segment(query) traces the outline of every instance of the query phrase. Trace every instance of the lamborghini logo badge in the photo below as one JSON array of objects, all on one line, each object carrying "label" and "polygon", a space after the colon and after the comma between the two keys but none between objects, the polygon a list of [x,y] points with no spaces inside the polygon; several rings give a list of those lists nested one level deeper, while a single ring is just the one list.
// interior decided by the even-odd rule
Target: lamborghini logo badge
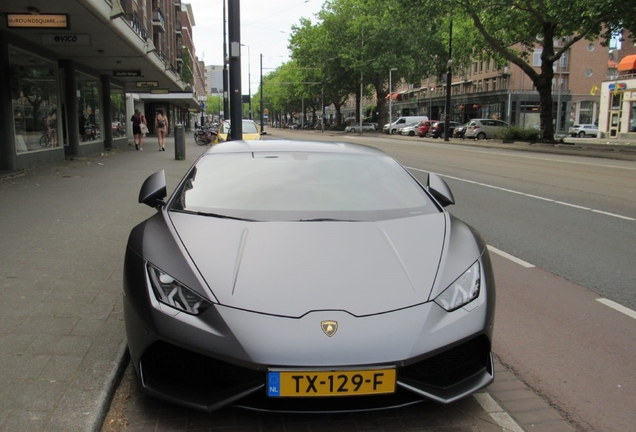
[{"label": "lamborghini logo badge", "polygon": [[321,327],[323,331],[327,336],[332,337],[337,331],[338,327],[338,323],[335,321],[322,321],[321,323]]}]

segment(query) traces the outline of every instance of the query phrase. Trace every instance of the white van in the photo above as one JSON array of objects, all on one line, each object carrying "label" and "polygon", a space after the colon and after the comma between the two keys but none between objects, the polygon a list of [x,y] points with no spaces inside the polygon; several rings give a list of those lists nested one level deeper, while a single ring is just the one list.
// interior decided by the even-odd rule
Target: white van
[{"label": "white van", "polygon": [[399,133],[399,130],[408,125],[412,123],[428,120],[428,116],[403,116],[398,118],[392,123],[390,129],[388,123],[384,125],[383,130],[384,133],[389,134],[389,133],[394,134]]}]

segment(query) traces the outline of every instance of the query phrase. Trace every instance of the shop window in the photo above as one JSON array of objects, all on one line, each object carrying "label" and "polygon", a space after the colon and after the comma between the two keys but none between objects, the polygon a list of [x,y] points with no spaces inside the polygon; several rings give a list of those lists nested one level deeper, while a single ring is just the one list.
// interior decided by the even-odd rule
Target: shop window
[{"label": "shop window", "polygon": [[16,150],[18,154],[33,151],[50,149],[60,147],[59,132],[60,118],[58,111],[58,72],[57,63],[42,58],[9,45],[9,75]]},{"label": "shop window", "polygon": [[113,86],[111,86],[111,93],[110,100],[112,128],[112,133],[113,139],[125,137],[128,123],[126,120],[125,103],[125,94],[123,89]]},{"label": "shop window", "polygon": [[621,106],[622,96],[619,92],[619,94],[612,94],[611,99],[611,110],[620,110]]},{"label": "shop window", "polygon": [[99,89],[100,81],[96,78],[79,72],[76,74],[77,90],[78,121],[79,129],[78,131],[80,143],[85,143],[93,141],[99,141],[103,139],[102,128],[101,109],[101,102]]},{"label": "shop window", "polygon": [[629,132],[636,132],[636,102],[631,102],[630,104],[629,119]]},{"label": "shop window", "polygon": [[579,107],[579,117],[577,123],[586,124],[593,124],[595,119],[594,118],[594,105],[595,105],[593,101],[581,101]]}]

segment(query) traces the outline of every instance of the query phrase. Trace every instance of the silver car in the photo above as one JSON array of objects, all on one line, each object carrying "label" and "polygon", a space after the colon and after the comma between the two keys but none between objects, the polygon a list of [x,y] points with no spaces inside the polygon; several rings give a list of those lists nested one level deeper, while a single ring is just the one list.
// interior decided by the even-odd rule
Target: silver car
[{"label": "silver car", "polygon": [[569,134],[573,137],[598,137],[598,127],[593,124],[576,124],[569,128]]},{"label": "silver car", "polygon": [[373,132],[377,129],[373,123],[367,123],[363,122],[361,127],[360,124],[355,124],[348,126],[345,128],[345,132],[349,133],[364,132]]},{"label": "silver car", "polygon": [[496,133],[501,130],[508,127],[508,124],[502,121],[493,119],[472,119],[467,126],[465,134],[465,138],[488,139],[494,138]]},{"label": "silver car", "polygon": [[345,143],[297,141],[231,141],[213,146],[200,156],[167,200],[165,172],[154,173],[142,186],[138,200],[157,210],[151,217],[131,230],[124,260],[124,317],[130,355],[142,392],[195,409],[212,411],[228,405],[271,411],[357,411],[402,406],[424,400],[451,403],[489,385],[494,379],[492,344],[495,304],[495,281],[485,240],[472,228],[447,212],[446,207],[455,201],[446,183],[434,173],[423,177],[424,186],[400,164],[378,149]]},{"label": "silver car", "polygon": [[401,135],[412,136],[416,136],[417,132],[418,127],[424,122],[416,122],[408,125],[403,128],[399,131]]}]

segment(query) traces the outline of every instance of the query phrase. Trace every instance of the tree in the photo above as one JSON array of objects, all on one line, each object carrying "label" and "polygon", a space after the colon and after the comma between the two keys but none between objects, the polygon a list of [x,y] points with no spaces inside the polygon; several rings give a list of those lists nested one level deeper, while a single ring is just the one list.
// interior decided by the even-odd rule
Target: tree
[{"label": "tree", "polygon": [[[467,17],[471,20],[479,37],[474,39],[475,54],[485,56],[497,54],[507,61],[516,65],[531,79],[540,96],[541,139],[547,141],[554,141],[552,89],[555,63],[577,42],[584,38],[591,41],[600,39],[606,47],[612,36],[624,26],[634,29],[636,20],[636,5],[632,2],[624,2],[617,0],[574,0],[570,1],[552,0],[502,0],[495,2],[488,0],[453,0],[443,3],[427,0],[414,1],[410,0],[402,0],[402,5],[408,10],[436,10],[437,15],[462,20]],[[541,62],[540,71],[536,71],[528,61],[534,53],[540,51]]]},{"label": "tree", "polygon": [[351,71],[348,79],[359,87],[362,76],[364,86],[370,85],[374,88],[381,120],[387,119],[386,100],[388,89],[389,69],[398,68],[391,76],[396,83],[401,79],[418,84],[422,78],[439,69],[440,59],[445,56],[445,44],[441,38],[438,22],[432,19],[431,10],[437,13],[438,7],[433,7],[427,10],[407,8],[402,5],[402,0],[332,0],[324,5],[318,16],[328,34],[337,35],[334,39],[338,43],[329,47],[335,54],[344,70]]}]

